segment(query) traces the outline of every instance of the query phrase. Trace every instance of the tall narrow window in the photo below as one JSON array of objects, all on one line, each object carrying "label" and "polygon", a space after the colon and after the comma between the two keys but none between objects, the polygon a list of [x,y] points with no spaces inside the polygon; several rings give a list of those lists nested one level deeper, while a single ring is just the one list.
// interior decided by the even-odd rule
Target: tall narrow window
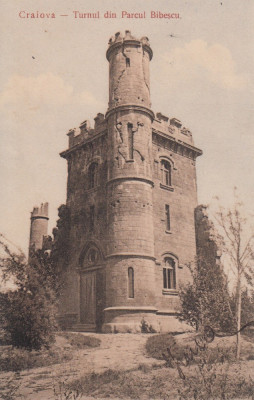
[{"label": "tall narrow window", "polygon": [[129,151],[129,159],[132,160],[133,158],[133,151],[134,153],[133,146],[134,146],[133,139],[133,124],[130,123],[129,122],[127,126],[128,130],[128,135]]},{"label": "tall narrow window", "polygon": [[171,186],[171,166],[169,162],[165,160],[162,160],[161,163],[162,183],[167,186]]},{"label": "tall narrow window", "polygon": [[134,298],[134,271],[132,267],[129,267],[128,270],[128,297],[130,298]]},{"label": "tall narrow window", "polygon": [[170,231],[170,208],[168,204],[166,204],[165,207],[165,213],[166,229],[168,231]]},{"label": "tall narrow window", "polygon": [[89,228],[90,232],[93,232],[94,230],[95,214],[95,208],[94,206],[90,206],[89,221]]},{"label": "tall narrow window", "polygon": [[176,278],[175,261],[171,258],[167,258],[164,260],[163,277],[163,288],[166,289],[176,289]]},{"label": "tall narrow window", "polygon": [[130,67],[130,58],[126,57],[126,67]]},{"label": "tall narrow window", "polygon": [[89,189],[91,189],[98,185],[98,164],[94,162],[94,163],[91,164],[88,171],[89,181]]}]

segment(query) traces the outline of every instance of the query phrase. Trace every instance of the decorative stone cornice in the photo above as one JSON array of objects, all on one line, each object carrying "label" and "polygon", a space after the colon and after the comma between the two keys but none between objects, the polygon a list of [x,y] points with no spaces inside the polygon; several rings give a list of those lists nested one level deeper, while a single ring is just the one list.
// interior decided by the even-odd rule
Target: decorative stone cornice
[{"label": "decorative stone cornice", "polygon": [[107,130],[105,130],[93,136],[83,140],[83,141],[62,152],[60,154],[61,157],[66,158],[72,153],[80,149],[88,144],[93,142],[99,139],[107,134]]},{"label": "decorative stone cornice", "polygon": [[139,253],[119,252],[117,253],[112,253],[108,255],[104,258],[107,258],[105,259],[118,257],[135,258],[141,258],[150,259],[154,261],[157,259],[152,255],[150,255]]},{"label": "decorative stone cornice", "polygon": [[[190,150],[193,154],[193,158],[195,161],[196,157],[203,155],[202,154],[204,153],[200,149],[185,142],[175,138],[172,136],[163,132],[153,129],[152,130],[153,135],[154,135],[161,138],[166,141],[171,142],[170,150],[176,153],[179,147]],[[183,154],[183,156],[185,156],[189,158],[188,156]]]},{"label": "decorative stone cornice", "polygon": [[147,115],[151,118],[152,122],[154,120],[155,116],[154,112],[149,108],[141,105],[135,104],[125,104],[114,107],[111,107],[107,112],[105,116],[105,119],[107,119],[114,113],[122,111],[133,111],[139,113],[141,113]]}]

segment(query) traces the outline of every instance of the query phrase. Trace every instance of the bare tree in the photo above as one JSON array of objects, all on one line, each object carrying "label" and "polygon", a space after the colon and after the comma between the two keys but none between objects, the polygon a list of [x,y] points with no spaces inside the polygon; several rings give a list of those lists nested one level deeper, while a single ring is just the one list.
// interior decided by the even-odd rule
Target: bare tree
[{"label": "bare tree", "polygon": [[230,269],[235,275],[236,312],[237,330],[237,343],[236,358],[239,359],[240,353],[240,339],[241,319],[241,309],[242,291],[244,286],[253,285],[254,273],[254,235],[251,227],[250,226],[250,219],[248,219],[244,216],[243,205],[239,200],[237,193],[237,189],[235,187],[234,195],[235,199],[234,204],[231,208],[226,209],[219,205],[219,211],[217,211],[215,218],[218,224],[218,228],[222,237],[221,243],[223,252],[229,262]]}]

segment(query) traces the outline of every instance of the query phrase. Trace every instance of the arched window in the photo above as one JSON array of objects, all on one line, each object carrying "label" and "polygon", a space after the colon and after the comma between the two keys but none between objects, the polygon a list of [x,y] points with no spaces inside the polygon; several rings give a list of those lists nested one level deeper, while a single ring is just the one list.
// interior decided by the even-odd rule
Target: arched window
[{"label": "arched window", "polygon": [[93,162],[89,167],[88,173],[89,181],[89,189],[91,189],[98,185],[98,164],[95,162]]},{"label": "arched window", "polygon": [[161,160],[161,180],[163,185],[167,186],[171,186],[171,165],[168,161],[164,160]]},{"label": "arched window", "polygon": [[97,249],[93,247],[89,249],[86,256],[87,262],[90,265],[94,265],[98,262],[99,258],[99,254]]},{"label": "arched window", "polygon": [[164,259],[163,276],[163,288],[166,289],[176,289],[176,264],[174,259],[169,257],[168,257]]},{"label": "arched window", "polygon": [[128,297],[130,298],[134,298],[134,269],[131,267],[129,267],[128,270]]}]

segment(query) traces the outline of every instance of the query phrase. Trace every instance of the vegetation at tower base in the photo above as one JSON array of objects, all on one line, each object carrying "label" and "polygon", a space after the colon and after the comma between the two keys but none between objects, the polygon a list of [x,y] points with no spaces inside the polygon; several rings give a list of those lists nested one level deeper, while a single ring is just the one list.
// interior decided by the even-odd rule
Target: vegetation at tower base
[{"label": "vegetation at tower base", "polygon": [[58,214],[59,218],[56,223],[57,227],[53,229],[53,234],[54,238],[52,244],[52,250],[50,254],[50,258],[54,264],[57,271],[61,270],[61,271],[65,269],[68,263],[69,257],[69,245],[70,223],[70,213],[69,209],[66,205],[62,204],[58,209]]},{"label": "vegetation at tower base", "polygon": [[3,327],[12,345],[29,349],[39,349],[43,346],[48,347],[54,340],[54,332],[56,329],[55,317],[56,309],[56,297],[54,287],[56,281],[54,275],[50,273],[50,266],[40,251],[30,255],[29,261],[27,261],[23,253],[16,253],[11,250],[2,238],[0,239],[1,251],[0,266],[3,278],[14,282],[14,288],[8,290],[1,294],[1,311],[3,322]]},{"label": "vegetation at tower base", "polygon": [[221,266],[218,247],[214,233],[213,224],[209,220],[206,213],[206,207],[201,205],[196,208],[195,213],[196,245],[197,243],[197,256],[195,264],[191,263],[188,266],[191,272],[193,281],[181,288],[179,293],[180,301],[180,313],[178,317],[181,321],[185,321],[197,330],[207,325],[211,326],[212,328],[224,331],[231,331],[235,326],[235,318],[230,306],[230,296],[228,290],[226,278]]},{"label": "vegetation at tower base", "polygon": [[4,329],[8,335],[11,342],[14,346],[32,349],[39,349],[43,346],[48,347],[54,340],[54,333],[57,328],[56,318],[57,310],[57,303],[63,284],[63,272],[68,261],[69,219],[69,212],[67,206],[63,205],[59,207],[59,219],[57,222],[57,228],[54,229],[54,240],[50,237],[44,238],[43,248],[38,250],[30,248],[28,261],[22,252],[13,252],[2,235],[0,240],[1,252],[0,265],[2,276],[5,281],[11,280],[14,284],[13,288],[1,293],[1,312],[3,320]]}]

